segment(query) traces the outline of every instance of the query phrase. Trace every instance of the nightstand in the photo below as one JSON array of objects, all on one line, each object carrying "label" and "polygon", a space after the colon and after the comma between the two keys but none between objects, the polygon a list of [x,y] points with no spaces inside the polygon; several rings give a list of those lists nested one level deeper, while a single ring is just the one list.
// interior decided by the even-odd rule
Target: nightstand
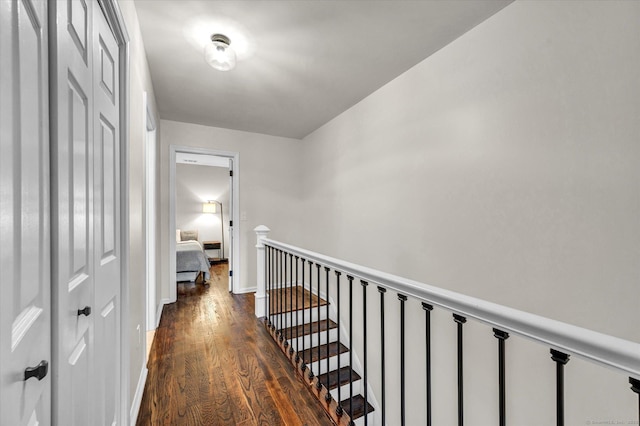
[{"label": "nightstand", "polygon": [[214,260],[222,259],[223,256],[220,241],[203,241],[202,245],[204,250],[218,250],[218,258],[208,257],[208,260],[211,262],[216,261]]}]

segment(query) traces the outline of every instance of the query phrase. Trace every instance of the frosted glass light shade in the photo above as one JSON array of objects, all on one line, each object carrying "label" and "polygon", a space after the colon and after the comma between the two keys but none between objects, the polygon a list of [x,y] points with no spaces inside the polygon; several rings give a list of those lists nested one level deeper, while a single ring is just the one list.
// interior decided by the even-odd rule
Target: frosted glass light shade
[{"label": "frosted glass light shade", "polygon": [[218,34],[211,35],[211,42],[205,46],[205,59],[209,65],[218,70],[223,71],[227,71],[233,69],[236,64],[236,53],[230,46],[230,41],[226,36]]},{"label": "frosted glass light shade", "polygon": [[203,203],[202,213],[216,213],[217,209],[216,207],[217,205],[216,203],[208,202],[207,203]]}]

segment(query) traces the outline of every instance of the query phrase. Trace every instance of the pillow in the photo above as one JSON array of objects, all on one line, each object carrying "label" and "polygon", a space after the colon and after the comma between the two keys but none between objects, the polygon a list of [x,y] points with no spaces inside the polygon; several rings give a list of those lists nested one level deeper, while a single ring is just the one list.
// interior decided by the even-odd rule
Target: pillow
[{"label": "pillow", "polygon": [[180,242],[181,240],[181,231],[180,229],[176,229],[176,242]]},{"label": "pillow", "polygon": [[198,239],[198,231],[196,230],[189,230],[187,231],[181,231],[180,235],[181,241],[195,240],[196,242]]}]

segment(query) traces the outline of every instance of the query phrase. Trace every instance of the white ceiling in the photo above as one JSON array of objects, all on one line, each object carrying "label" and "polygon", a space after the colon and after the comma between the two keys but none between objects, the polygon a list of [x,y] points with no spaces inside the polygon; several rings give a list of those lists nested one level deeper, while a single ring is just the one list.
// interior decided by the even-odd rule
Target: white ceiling
[{"label": "white ceiling", "polygon": [[[301,139],[509,4],[512,0],[377,0],[299,0],[225,1],[135,0],[160,115],[165,119]],[[218,31],[231,37],[231,45],[241,50],[236,68],[227,72],[216,71],[204,62],[203,47],[210,35]]]}]

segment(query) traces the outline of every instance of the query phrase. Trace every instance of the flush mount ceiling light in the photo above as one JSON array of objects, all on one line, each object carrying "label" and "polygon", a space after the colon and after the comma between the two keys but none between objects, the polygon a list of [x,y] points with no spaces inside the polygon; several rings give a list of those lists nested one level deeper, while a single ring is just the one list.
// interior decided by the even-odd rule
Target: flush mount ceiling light
[{"label": "flush mount ceiling light", "polygon": [[209,65],[218,70],[223,71],[227,71],[233,69],[236,64],[236,54],[233,48],[230,46],[231,42],[229,38],[221,34],[215,34],[211,35],[211,42],[205,46],[205,59]]}]

